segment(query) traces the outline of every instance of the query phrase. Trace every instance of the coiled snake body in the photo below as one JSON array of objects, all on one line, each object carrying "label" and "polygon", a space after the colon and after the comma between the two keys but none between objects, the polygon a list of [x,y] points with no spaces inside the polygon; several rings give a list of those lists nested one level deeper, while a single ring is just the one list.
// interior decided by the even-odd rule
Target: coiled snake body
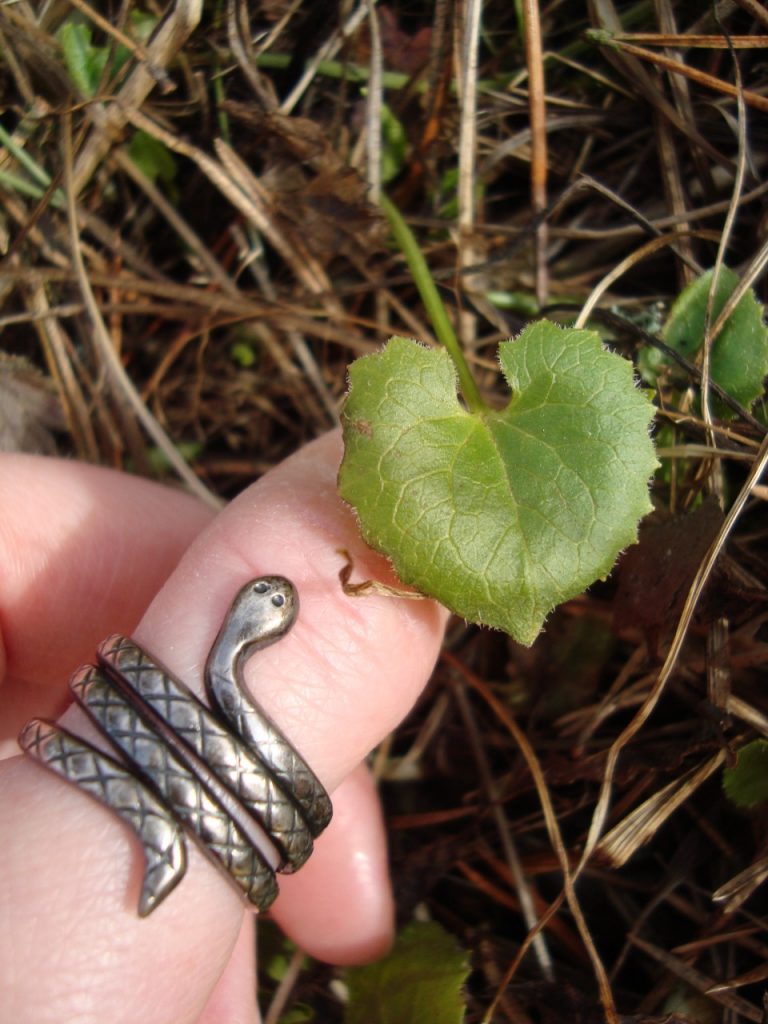
[{"label": "coiled snake body", "polygon": [[196,838],[211,860],[223,869],[251,904],[262,911],[271,904],[278,892],[274,871],[295,871],[309,857],[315,839],[330,821],[332,811],[329,796],[302,758],[243,688],[242,669],[251,654],[283,637],[294,624],[299,600],[291,582],[280,576],[266,576],[250,582],[239,591],[212,647],[204,674],[210,709],[133,641],[115,634],[99,646],[96,664],[78,668],[69,684],[76,699],[123,757],[127,767],[63,728],[38,718],[27,724],[19,740],[24,750],[108,806],[134,829],[144,847],[146,865],[138,911],[143,917],[153,911],[182,878],[187,867],[183,828]]}]

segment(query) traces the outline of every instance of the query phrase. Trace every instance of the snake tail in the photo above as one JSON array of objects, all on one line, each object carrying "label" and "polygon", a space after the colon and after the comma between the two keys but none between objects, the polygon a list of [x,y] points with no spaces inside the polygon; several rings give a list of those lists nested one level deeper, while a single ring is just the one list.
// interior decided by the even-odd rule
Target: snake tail
[{"label": "snake tail", "polygon": [[173,890],[186,872],[186,850],[181,828],[162,802],[137,778],[116,761],[66,730],[46,720],[34,719],[25,726],[20,738],[21,748],[49,769],[87,793],[116,813],[136,834],[144,850],[145,868],[139,900],[138,912],[143,918],[151,913]]}]

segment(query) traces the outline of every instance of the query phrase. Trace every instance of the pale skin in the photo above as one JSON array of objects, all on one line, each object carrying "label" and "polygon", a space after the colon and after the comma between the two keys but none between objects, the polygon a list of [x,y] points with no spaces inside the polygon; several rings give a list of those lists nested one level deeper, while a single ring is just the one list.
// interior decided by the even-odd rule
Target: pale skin
[{"label": "pale skin", "polygon": [[[274,916],[289,937],[317,958],[339,963],[360,963],[385,953],[393,937],[393,907],[382,820],[373,785],[362,763],[366,755],[407,713],[434,669],[446,616],[433,602],[345,596],[338,582],[342,547],[352,552],[357,577],[391,579],[386,564],[362,545],[353,515],[335,493],[340,441],[334,433],[302,449],[216,516],[185,495],[131,477],[69,462],[8,455],[0,457],[0,729],[4,757],[0,766],[0,1021],[135,1024],[255,1024],[259,1019],[255,998],[252,918],[225,879],[190,845],[190,869],[176,891],[147,919],[138,919],[136,906],[142,866],[140,845],[110,812],[27,758],[19,757],[14,739],[27,717],[57,717],[69,702],[66,687],[69,672],[91,657],[96,642],[112,632],[127,632],[202,694],[202,668],[233,594],[249,579],[274,572],[290,577],[301,595],[301,617],[288,637],[251,658],[244,671],[249,688],[333,793],[334,820],[301,873],[283,878]],[[67,727],[92,739],[96,736],[78,708],[64,712]]]}]

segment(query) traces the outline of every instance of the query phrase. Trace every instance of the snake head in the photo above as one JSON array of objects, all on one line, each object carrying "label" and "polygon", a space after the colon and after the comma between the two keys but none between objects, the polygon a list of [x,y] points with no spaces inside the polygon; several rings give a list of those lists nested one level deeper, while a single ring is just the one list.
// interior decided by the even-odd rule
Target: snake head
[{"label": "snake head", "polygon": [[298,595],[291,581],[281,576],[263,576],[246,583],[236,595],[209,654],[205,670],[206,689],[213,706],[231,711],[242,683],[242,667],[252,653],[277,641],[289,631],[295,620],[298,610]]},{"label": "snake head", "polygon": [[279,576],[263,576],[247,583],[237,594],[221,631],[228,634],[233,650],[237,650],[242,657],[281,638],[292,627],[298,612],[298,595],[292,583],[286,578]]}]

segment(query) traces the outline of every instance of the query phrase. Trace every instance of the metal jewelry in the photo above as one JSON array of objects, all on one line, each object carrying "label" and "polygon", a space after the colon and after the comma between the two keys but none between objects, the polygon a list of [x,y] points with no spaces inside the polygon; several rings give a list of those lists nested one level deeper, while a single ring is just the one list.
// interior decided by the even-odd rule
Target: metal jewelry
[{"label": "metal jewelry", "polygon": [[185,828],[214,863],[224,870],[250,904],[264,911],[279,892],[274,873],[295,871],[311,854],[314,840],[330,822],[332,811],[329,796],[303,759],[244,689],[242,672],[249,655],[282,638],[292,627],[298,611],[298,596],[292,582],[280,576],[267,576],[247,583],[236,596],[209,654],[205,670],[205,686],[210,708],[128,637],[113,635],[98,647],[96,664],[78,668],[69,684],[76,699],[123,759],[124,765],[63,728],[42,719],[30,720],[19,739],[23,750],[106,805],[135,830],[143,846],[146,863],[138,914],[150,914],[180,881],[186,870]]}]

